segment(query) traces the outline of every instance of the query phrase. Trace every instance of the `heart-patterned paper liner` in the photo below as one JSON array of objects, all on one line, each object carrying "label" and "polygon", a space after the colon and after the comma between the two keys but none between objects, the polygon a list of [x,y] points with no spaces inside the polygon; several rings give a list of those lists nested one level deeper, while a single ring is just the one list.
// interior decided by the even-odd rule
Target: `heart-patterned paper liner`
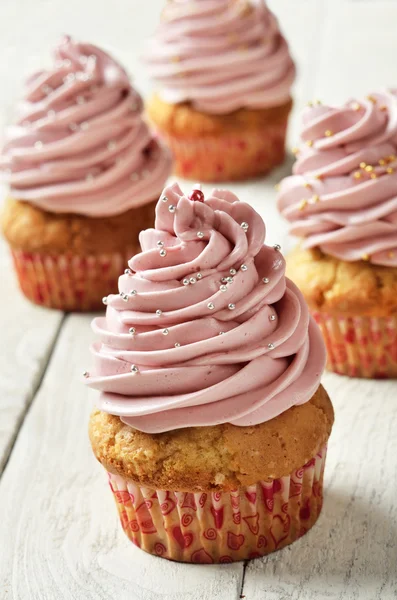
[{"label": "heart-patterned paper liner", "polygon": [[327,369],[336,373],[353,377],[359,377],[376,379],[397,378],[397,316],[383,317],[360,317],[336,316],[314,311],[313,316],[320,327],[326,345],[328,358]]},{"label": "heart-patterned paper liner", "polygon": [[270,482],[261,481],[254,485],[229,492],[202,492],[196,493],[156,490],[143,487],[118,475],[109,473],[109,483],[115,499],[123,529],[131,541],[137,546],[148,553],[172,560],[193,563],[225,563],[261,557],[292,543],[308,531],[315,523],[320,513],[323,500],[323,478],[326,454],[325,447],[319,453],[303,466],[289,475]]},{"label": "heart-patterned paper liner", "polygon": [[52,255],[11,249],[12,256],[20,287],[25,296],[34,303],[45,307],[67,311],[90,311],[103,309],[102,298],[111,292],[117,290],[118,280],[132,255],[137,251],[137,247],[132,246],[122,253],[82,256],[62,254],[58,255]]},{"label": "heart-patterned paper liner", "polygon": [[287,125],[287,116],[283,121],[267,124],[259,129],[249,129],[210,136],[194,137],[179,137],[162,131],[158,132],[173,153],[175,160],[174,173],[184,178],[205,182],[237,180],[241,180],[266,174],[285,160],[285,141]]}]

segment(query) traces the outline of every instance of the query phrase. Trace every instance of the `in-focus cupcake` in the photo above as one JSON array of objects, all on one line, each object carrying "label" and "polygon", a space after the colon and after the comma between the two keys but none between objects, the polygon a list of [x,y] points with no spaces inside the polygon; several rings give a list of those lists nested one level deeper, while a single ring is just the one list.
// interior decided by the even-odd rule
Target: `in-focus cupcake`
[{"label": "in-focus cupcake", "polygon": [[142,100],[131,86],[126,72],[112,57],[93,45],[72,42],[67,36],[55,50],[55,63],[51,69],[40,71],[28,79],[24,98],[19,104],[16,124],[8,129],[0,163],[11,189],[2,216],[2,229],[11,249],[21,289],[30,300],[44,306],[66,310],[91,310],[100,307],[102,297],[111,286],[115,286],[122,267],[137,250],[139,230],[152,225],[155,203],[171,170],[171,156],[153,137],[142,118]]},{"label": "in-focus cupcake", "polygon": [[[120,277],[118,293],[108,296],[106,317],[94,319],[93,328],[99,341],[93,346],[94,369],[85,375],[88,384],[101,392],[97,409],[90,418],[90,436],[94,454],[107,471],[123,528],[130,539],[143,550],[173,560],[197,563],[229,562],[259,557],[293,542],[311,528],[319,516],[323,498],[323,477],[327,443],[333,421],[332,404],[319,382],[325,363],[325,349],[320,333],[298,288],[284,276],[285,263],[279,247],[264,246],[265,226],[259,214],[228,191],[215,189],[207,200],[199,189],[186,198],[176,183],[165,190],[157,205],[155,228],[140,233],[142,252],[129,261],[131,272]],[[133,288],[126,304],[120,296]]]},{"label": "in-focus cupcake", "polygon": [[281,184],[278,201],[279,210],[291,223],[290,233],[302,238],[302,243],[288,258],[288,273],[301,289],[323,333],[328,353],[328,367],[335,372],[352,376],[371,377],[397,377],[397,371],[397,128],[397,101],[392,92],[373,93],[361,101],[350,101],[340,108],[318,105],[306,108],[303,117],[303,129],[293,176],[286,178]]},{"label": "in-focus cupcake", "polygon": [[204,181],[219,181],[244,179],[266,173],[284,161],[287,122],[292,103],[290,91],[295,75],[295,70],[286,41],[280,31],[277,20],[263,0],[248,2],[244,0],[174,0],[164,8],[161,24],[149,45],[145,56],[148,69],[158,88],[158,92],[149,103],[148,112],[152,122],[174,152],[176,163],[176,173],[183,177]]}]

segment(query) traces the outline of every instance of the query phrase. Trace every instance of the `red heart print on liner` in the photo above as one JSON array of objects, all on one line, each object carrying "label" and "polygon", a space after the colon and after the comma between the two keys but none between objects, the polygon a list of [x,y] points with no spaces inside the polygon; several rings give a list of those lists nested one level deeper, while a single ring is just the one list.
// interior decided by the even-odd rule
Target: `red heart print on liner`
[{"label": "red heart print on liner", "polygon": [[205,548],[202,548],[192,553],[191,558],[191,562],[197,564],[213,564],[213,560],[211,556],[203,549]]},{"label": "red heart print on liner", "polygon": [[284,523],[282,515],[274,515],[273,517],[272,524],[270,528],[270,533],[275,545],[276,550],[280,544],[288,538],[289,530],[289,523],[287,519]]},{"label": "red heart print on liner", "polygon": [[239,550],[239,549],[243,544],[245,540],[245,538],[243,534],[241,534],[237,535],[229,531],[227,535],[227,544],[230,549],[235,550]]},{"label": "red heart print on liner", "polygon": [[194,496],[192,493],[185,493],[185,494],[181,507],[184,508],[190,508],[196,511],[197,507]]},{"label": "red heart print on liner", "polygon": [[255,535],[257,535],[259,531],[259,513],[254,514],[256,515],[246,516],[248,517],[243,517],[243,519],[246,523],[250,531]]},{"label": "red heart print on liner", "polygon": [[254,504],[256,503],[256,499],[257,495],[256,492],[248,492],[248,490],[245,494],[246,497],[250,503]]},{"label": "red heart print on liner", "polygon": [[221,529],[223,524],[224,516],[224,508],[216,509],[213,507],[211,507],[211,512],[214,518],[215,527],[218,529]]},{"label": "red heart print on liner", "polygon": [[183,534],[180,527],[179,526],[175,526],[172,530],[172,534],[174,538],[179,545],[182,549],[187,548],[192,544],[194,536],[191,532],[186,532],[188,533]]}]

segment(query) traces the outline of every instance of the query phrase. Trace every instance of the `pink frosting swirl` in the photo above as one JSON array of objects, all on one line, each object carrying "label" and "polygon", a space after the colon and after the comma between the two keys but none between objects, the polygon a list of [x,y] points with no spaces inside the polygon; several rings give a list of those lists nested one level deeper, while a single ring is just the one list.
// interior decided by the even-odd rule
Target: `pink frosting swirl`
[{"label": "pink frosting swirl", "polygon": [[87,377],[88,385],[101,391],[99,408],[122,418],[124,422],[139,430],[154,433],[191,426],[206,426],[229,422],[240,426],[256,424],[269,420],[293,406],[308,401],[318,388],[325,361],[325,350],[321,336],[298,289],[285,276],[285,262],[279,248],[264,245],[265,227],[261,218],[249,205],[240,202],[231,192],[215,189],[206,201],[201,191],[195,191],[189,200],[176,183],[165,190],[157,205],[155,228],[140,233],[142,252],[129,261],[130,268],[119,280],[120,294],[108,296],[106,317],[95,318],[93,328],[100,341],[93,346],[94,369]]},{"label": "pink frosting swirl", "polygon": [[153,137],[142,118],[142,99],[132,88],[126,72],[113,58],[92,44],[75,43],[67,36],[55,50],[55,63],[53,69],[38,72],[28,79],[25,98],[19,105],[19,117],[16,125],[8,129],[0,165],[7,176],[13,194],[16,198],[31,202],[43,209],[58,213],[68,212],[98,217],[118,214],[147,203],[158,197],[171,170],[171,159],[169,154]]},{"label": "pink frosting swirl", "polygon": [[167,4],[163,14],[163,19],[154,38],[149,44],[145,58],[151,75],[158,85],[162,99],[171,104],[189,101],[199,110],[209,113],[227,113],[243,107],[258,109],[281,105],[289,100],[291,87],[295,77],[295,69],[286,41],[280,32],[277,20],[262,0],[251,4],[244,0],[175,0]]},{"label": "pink frosting swirl", "polygon": [[319,247],[323,252],[345,261],[369,260],[372,264],[397,266],[397,99],[394,92],[379,92],[359,101],[351,100],[340,108],[318,105],[306,108],[303,117],[302,141],[293,170],[294,174],[282,181],[278,198],[278,208],[291,224],[290,232],[303,238],[303,248]]}]

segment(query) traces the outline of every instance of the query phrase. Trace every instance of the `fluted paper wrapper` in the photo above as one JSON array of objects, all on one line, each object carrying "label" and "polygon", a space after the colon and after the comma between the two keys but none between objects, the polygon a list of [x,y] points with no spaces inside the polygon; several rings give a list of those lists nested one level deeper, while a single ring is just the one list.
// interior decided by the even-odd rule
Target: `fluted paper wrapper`
[{"label": "fluted paper wrapper", "polygon": [[374,378],[397,378],[397,316],[385,317],[355,317],[337,316],[319,312],[315,312],[313,316],[320,327],[326,345],[328,359],[326,368],[336,373],[353,377]]},{"label": "fluted paper wrapper", "polygon": [[12,256],[20,287],[25,296],[34,303],[45,307],[67,311],[91,311],[103,308],[102,298],[111,292],[117,290],[118,280],[135,250],[132,246],[127,252],[86,256],[63,255],[53,255],[12,250]]},{"label": "fluted paper wrapper", "polygon": [[146,552],[172,560],[193,563],[225,563],[261,557],[285,546],[298,539],[312,527],[320,513],[323,500],[323,480],[326,452],[326,447],[306,464],[289,475],[270,482],[261,481],[256,484],[230,492],[204,492],[194,493],[158,490],[142,487],[117,475],[109,474],[109,481],[116,503],[123,529],[133,543]]},{"label": "fluted paper wrapper", "polygon": [[235,180],[241,180],[265,174],[285,160],[285,142],[287,123],[287,116],[284,121],[266,125],[259,129],[248,129],[237,132],[227,132],[215,135],[206,135],[189,138],[168,134],[162,131],[158,133],[171,149],[175,158],[175,164],[174,171],[178,176],[203,182]]}]

